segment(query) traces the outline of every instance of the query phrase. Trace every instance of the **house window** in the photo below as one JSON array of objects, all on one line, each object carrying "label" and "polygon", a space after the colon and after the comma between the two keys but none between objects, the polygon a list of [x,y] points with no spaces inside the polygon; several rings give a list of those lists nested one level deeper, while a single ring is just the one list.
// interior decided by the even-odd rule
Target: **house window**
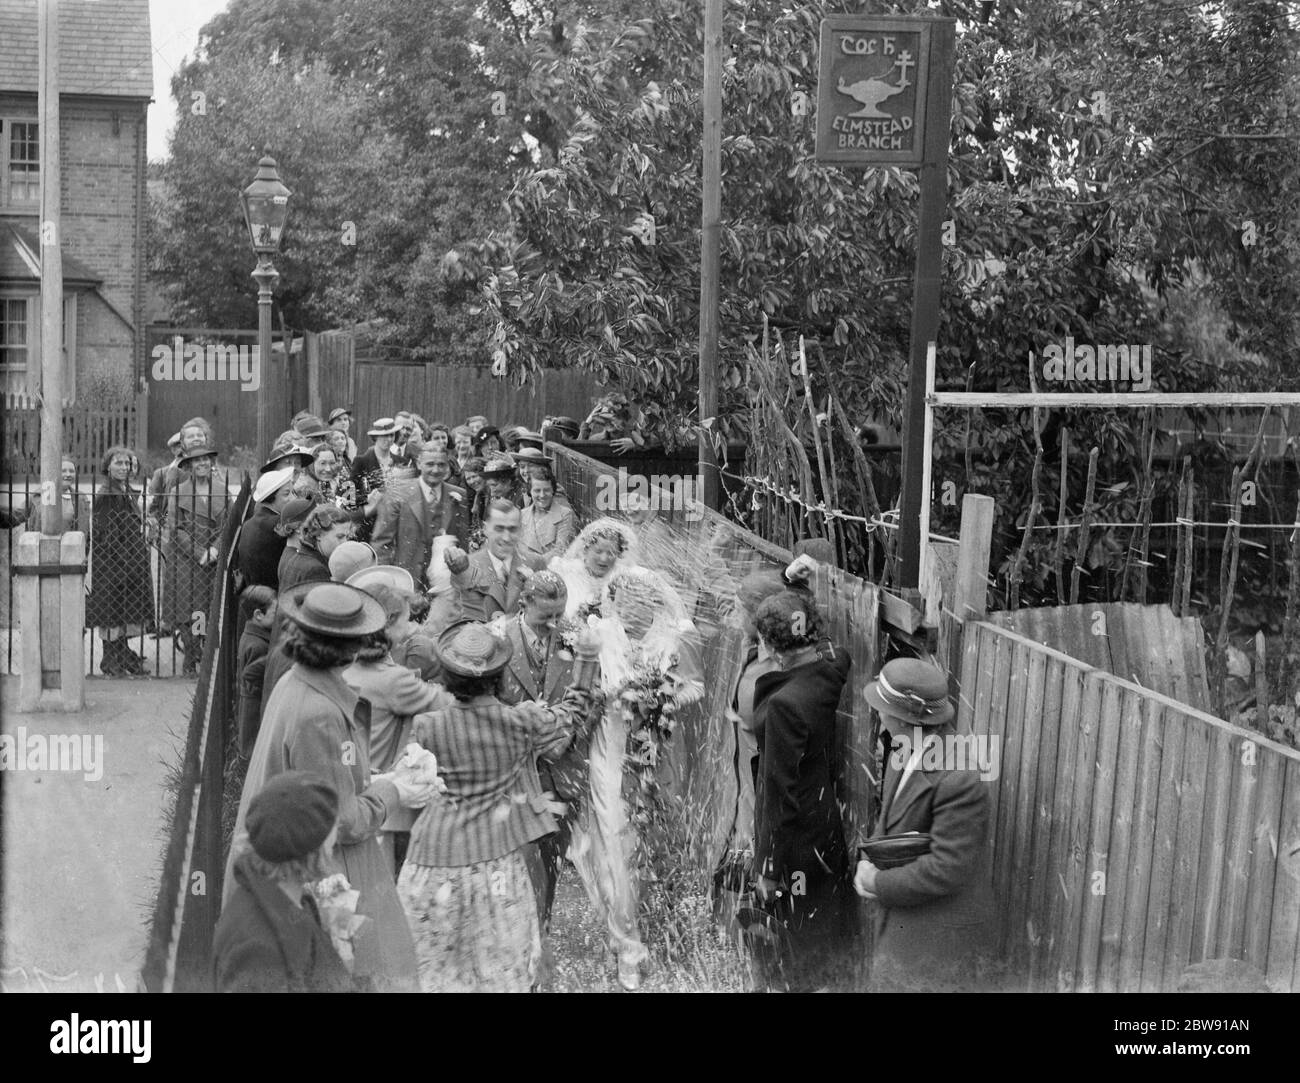
[{"label": "house window", "polygon": [[[40,304],[38,295],[0,295],[0,394],[29,395],[39,387],[40,343]],[[64,297],[62,326],[63,398],[65,402],[74,401],[76,392],[76,330],[77,316],[76,293]],[[33,373],[32,386],[28,387],[28,370]]]},{"label": "house window", "polygon": [[3,380],[2,390],[6,393],[20,394],[26,390],[26,374],[30,360],[32,336],[31,315],[35,308],[26,297],[0,296],[0,376]]},{"label": "house window", "polygon": [[40,184],[38,123],[34,120],[0,118],[0,152],[3,175],[0,179],[0,208],[39,208]]}]

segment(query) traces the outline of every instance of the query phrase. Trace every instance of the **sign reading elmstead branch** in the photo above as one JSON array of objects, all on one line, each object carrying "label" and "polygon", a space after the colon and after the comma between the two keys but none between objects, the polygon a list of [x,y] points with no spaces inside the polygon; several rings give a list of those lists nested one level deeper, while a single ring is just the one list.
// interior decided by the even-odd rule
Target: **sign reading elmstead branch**
[{"label": "sign reading elmstead branch", "polygon": [[816,143],[816,161],[832,164],[918,166],[923,163],[926,92],[930,54],[930,19],[894,17],[832,16],[821,22]]}]

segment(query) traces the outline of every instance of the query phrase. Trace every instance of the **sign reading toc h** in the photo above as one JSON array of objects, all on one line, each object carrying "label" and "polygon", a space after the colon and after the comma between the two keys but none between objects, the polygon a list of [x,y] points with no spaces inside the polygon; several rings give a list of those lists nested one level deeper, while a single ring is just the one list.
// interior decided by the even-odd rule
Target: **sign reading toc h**
[{"label": "sign reading toc h", "polygon": [[833,16],[821,22],[816,140],[816,160],[827,164],[918,166],[924,161],[927,78],[929,73],[932,23],[930,19]]}]

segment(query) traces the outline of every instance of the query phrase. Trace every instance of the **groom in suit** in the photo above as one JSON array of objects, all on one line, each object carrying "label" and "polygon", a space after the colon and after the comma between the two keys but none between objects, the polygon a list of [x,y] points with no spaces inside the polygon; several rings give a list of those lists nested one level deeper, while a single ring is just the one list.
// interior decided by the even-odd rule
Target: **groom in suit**
[{"label": "groom in suit", "polygon": [[495,499],[489,505],[484,527],[485,541],[483,547],[470,556],[459,548],[448,549],[445,558],[453,583],[461,592],[465,618],[490,622],[499,612],[511,617],[518,612],[521,593],[526,580],[541,567],[540,561],[520,556],[518,549],[521,518],[520,509],[509,500]]},{"label": "groom in suit", "polygon": [[463,540],[468,534],[468,513],[463,490],[448,484],[449,460],[444,450],[431,447],[422,451],[419,460],[419,477],[413,481],[391,484],[379,502],[371,541],[380,563],[397,565],[406,569],[417,583],[424,584],[434,538],[446,534]]},{"label": "groom in suit", "polygon": [[[555,572],[537,571],[522,588],[522,611],[504,623],[504,637],[511,643],[512,653],[502,676],[499,698],[509,704],[531,701],[552,705],[561,701],[573,679],[573,655],[565,649],[557,627],[563,616],[568,595],[563,580]],[[588,783],[589,725],[592,720],[588,717],[566,750],[554,760],[538,760],[537,767],[542,790],[551,792],[568,806],[557,831],[538,840],[539,869],[531,866],[544,930],[549,922],[561,863],[568,848],[573,820]]]}]

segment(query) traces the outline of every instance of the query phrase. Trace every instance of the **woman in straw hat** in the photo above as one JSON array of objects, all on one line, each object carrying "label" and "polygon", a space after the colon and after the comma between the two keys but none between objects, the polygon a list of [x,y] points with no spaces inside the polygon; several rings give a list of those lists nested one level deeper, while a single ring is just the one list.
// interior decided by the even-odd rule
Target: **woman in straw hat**
[{"label": "woman in straw hat", "polygon": [[[878,867],[865,857],[858,862],[853,886],[860,895],[879,904],[876,945],[872,961],[872,985],[879,990],[948,991],[975,988],[988,974],[993,905],[986,844],[989,827],[990,795],[964,739],[958,738],[945,673],[931,662],[902,658],[889,661],[864,693],[869,705],[880,713],[884,727],[892,735],[884,778],[882,806],[873,839],[914,833],[930,837],[928,851],[893,867]],[[954,754],[960,743],[962,763]]]},{"label": "woman in straw hat", "polygon": [[538,903],[529,867],[537,864],[536,841],[557,829],[551,800],[542,793],[535,766],[536,759],[558,757],[570,743],[572,730],[589,703],[586,694],[573,688],[563,703],[550,707],[533,703],[510,707],[499,700],[501,676],[512,651],[509,643],[479,621],[463,621],[448,628],[436,641],[443,682],[456,701],[450,708],[417,717],[414,735],[437,758],[446,793],[423,811],[415,825],[397,888],[416,944],[421,990],[528,992],[539,979],[542,950]]},{"label": "woman in straw hat", "polygon": [[[243,844],[250,804],[267,782],[287,770],[304,770],[318,775],[333,785],[339,796],[339,857],[348,881],[360,894],[356,913],[373,919],[376,935],[372,950],[356,952],[355,975],[379,991],[414,989],[415,959],[410,933],[394,888],[392,867],[376,839],[385,821],[401,807],[422,807],[435,791],[435,786],[399,769],[388,775],[372,775],[369,756],[369,708],[343,680],[342,673],[366,640],[385,626],[386,616],[382,605],[359,588],[333,583],[304,584],[281,594],[278,606],[287,623],[285,647],[294,663],[270,695],[249,765],[236,824],[232,856]],[[233,884],[228,866],[225,886],[227,897]]]}]

